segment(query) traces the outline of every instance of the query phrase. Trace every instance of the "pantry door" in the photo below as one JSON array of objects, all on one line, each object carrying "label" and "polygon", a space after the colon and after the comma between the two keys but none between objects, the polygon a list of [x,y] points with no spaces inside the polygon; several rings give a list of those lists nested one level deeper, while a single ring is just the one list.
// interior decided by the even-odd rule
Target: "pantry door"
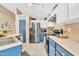
[{"label": "pantry door", "polygon": [[26,20],[19,20],[19,34],[22,34],[23,36],[23,41],[25,44],[26,40]]}]

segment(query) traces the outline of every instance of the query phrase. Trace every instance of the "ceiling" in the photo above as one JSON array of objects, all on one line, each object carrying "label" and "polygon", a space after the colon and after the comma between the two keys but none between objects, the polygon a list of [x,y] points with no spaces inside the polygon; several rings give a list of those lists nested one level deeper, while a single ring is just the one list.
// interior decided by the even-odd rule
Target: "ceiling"
[{"label": "ceiling", "polygon": [[[49,14],[52,10],[55,4],[53,3],[31,3],[33,4],[25,3],[1,3],[2,7],[3,6],[14,13],[15,13],[15,9],[18,8],[23,14],[32,16],[32,17],[40,19],[43,19],[49,15]],[[30,5],[32,6],[29,6]]]}]

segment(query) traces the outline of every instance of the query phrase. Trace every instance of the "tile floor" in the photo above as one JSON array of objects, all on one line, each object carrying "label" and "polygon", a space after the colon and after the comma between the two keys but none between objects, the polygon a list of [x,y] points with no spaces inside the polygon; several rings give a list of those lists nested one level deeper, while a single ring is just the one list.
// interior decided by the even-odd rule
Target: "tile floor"
[{"label": "tile floor", "polygon": [[26,56],[30,56],[28,55],[33,56],[47,56],[47,52],[45,47],[45,43],[24,43],[22,47],[23,54],[21,55]]}]

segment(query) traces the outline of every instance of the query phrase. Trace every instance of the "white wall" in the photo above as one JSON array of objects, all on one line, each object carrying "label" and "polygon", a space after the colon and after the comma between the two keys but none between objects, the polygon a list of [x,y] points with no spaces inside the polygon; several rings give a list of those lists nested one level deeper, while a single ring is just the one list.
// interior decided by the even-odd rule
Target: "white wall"
[{"label": "white wall", "polygon": [[[0,4],[0,27],[1,29],[1,25],[4,24],[4,29],[8,29],[10,25],[10,29],[15,29],[15,15],[11,12],[2,6]],[[6,21],[8,24],[8,26],[5,26]]]},{"label": "white wall", "polygon": [[54,23],[50,22],[49,22],[46,20],[34,20],[30,22],[39,22],[40,24],[41,29],[42,28],[53,27],[54,25]]},{"label": "white wall", "polygon": [[45,21],[46,22],[41,22],[41,28],[45,28],[52,27],[55,25],[53,22],[49,22]]}]

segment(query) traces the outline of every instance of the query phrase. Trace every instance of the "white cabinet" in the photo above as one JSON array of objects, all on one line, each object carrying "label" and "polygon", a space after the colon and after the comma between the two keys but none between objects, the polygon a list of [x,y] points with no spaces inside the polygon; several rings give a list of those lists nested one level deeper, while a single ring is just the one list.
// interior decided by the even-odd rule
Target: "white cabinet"
[{"label": "white cabinet", "polygon": [[79,18],[79,3],[71,3],[73,4],[69,4],[69,15],[70,19],[72,19]]},{"label": "white cabinet", "polygon": [[79,4],[77,3],[71,3],[73,4],[69,4],[69,17],[70,23],[74,23],[79,22]]},{"label": "white cabinet", "polygon": [[66,4],[61,3],[59,4],[58,5],[56,8],[51,14],[48,18],[47,20],[49,20],[52,16],[56,14],[57,16],[56,21],[57,19],[57,23],[68,24],[79,22],[79,4],[77,3],[64,3]]},{"label": "white cabinet", "polygon": [[56,9],[58,9],[56,11],[57,19],[57,23],[60,23],[65,21],[66,19],[67,21],[67,3],[63,4],[62,2],[61,5],[60,3]]},{"label": "white cabinet", "polygon": [[79,4],[77,3],[78,4],[74,3],[68,3],[70,4],[66,3],[68,4],[59,4],[59,6],[57,8],[57,22],[60,23],[65,24],[69,24],[79,22]]},{"label": "white cabinet", "polygon": [[53,16],[56,14],[56,23],[63,23],[66,19],[67,21],[67,3],[63,4],[64,3],[62,3],[58,4],[58,5],[48,18],[47,20],[48,20]]}]

